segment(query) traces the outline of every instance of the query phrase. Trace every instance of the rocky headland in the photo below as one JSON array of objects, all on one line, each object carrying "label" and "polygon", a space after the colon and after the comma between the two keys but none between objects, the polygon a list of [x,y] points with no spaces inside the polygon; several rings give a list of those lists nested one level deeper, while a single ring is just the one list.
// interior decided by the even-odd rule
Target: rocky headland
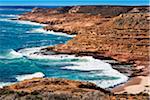
[{"label": "rocky headland", "polygon": [[[46,8],[35,8],[30,12],[20,15],[19,20],[24,20],[41,23],[42,24],[48,24],[43,29],[48,31],[63,32],[72,35],[77,35],[73,39],[69,40],[66,44],[60,44],[52,47],[48,47],[41,50],[41,53],[46,54],[49,52],[53,51],[59,54],[59,53],[74,54],[78,56],[90,55],[98,59],[112,59],[117,61],[119,63],[112,63],[113,67],[123,73],[127,73],[131,79],[126,83],[120,85],[112,89],[111,93],[115,93],[116,97],[118,93],[138,94],[141,93],[150,93],[149,89],[150,85],[148,81],[149,75],[149,64],[150,66],[149,58],[150,54],[149,53],[150,46],[149,27],[150,17],[149,10],[150,8],[145,6],[74,6],[72,7],[63,7],[50,9]],[[85,93],[85,89],[79,89],[78,85],[74,87],[80,90],[78,99],[85,98],[84,94],[93,97],[97,97],[102,96],[103,99],[92,99],[95,100],[105,100],[107,96],[107,91],[97,90],[100,91],[94,94],[85,94],[92,91],[97,91],[96,85],[92,85],[90,89],[89,85],[84,87],[88,88]],[[23,89],[19,88],[19,90],[15,89],[15,84],[6,89],[15,91],[22,90],[31,94],[31,90],[35,90],[27,87]],[[36,90],[40,89],[45,90],[43,85],[38,86],[37,84],[40,84],[40,82],[47,79],[38,79],[38,80],[36,85],[29,82],[25,85],[34,85]],[[128,68],[124,67],[120,67],[117,65],[125,65],[127,64],[132,65]],[[47,90],[58,91],[65,91],[60,88],[56,90],[50,89],[47,87],[46,92]],[[73,94],[72,98],[76,93],[70,91],[70,86],[68,92]],[[69,95],[65,95],[65,97],[68,96],[70,97],[70,93]],[[67,82],[73,82],[68,80]],[[16,87],[19,86],[19,82]],[[47,84],[43,82],[42,84]],[[54,91],[55,96],[57,96],[55,93]],[[49,85],[53,85],[51,83]],[[80,93],[83,91],[84,93]]]},{"label": "rocky headland", "polygon": [[[72,39],[65,44],[61,44],[53,47],[46,48],[45,50],[52,50],[59,53],[71,53],[75,54],[84,53],[93,53],[97,55],[101,55],[115,59],[121,62],[134,63],[135,66],[142,66],[145,68],[143,69],[148,68],[149,63],[149,23],[150,19],[149,12],[149,7],[131,7],[117,6],[119,7],[113,6],[77,6],[73,7],[66,7],[50,9],[40,8],[36,8],[32,10],[32,12],[25,13],[25,14],[20,16],[19,20],[27,20],[40,23],[48,24],[49,25],[43,28],[46,30],[52,30],[58,32],[62,32],[70,34],[76,34],[77,36]],[[148,74],[148,72],[147,72],[141,74]]]}]

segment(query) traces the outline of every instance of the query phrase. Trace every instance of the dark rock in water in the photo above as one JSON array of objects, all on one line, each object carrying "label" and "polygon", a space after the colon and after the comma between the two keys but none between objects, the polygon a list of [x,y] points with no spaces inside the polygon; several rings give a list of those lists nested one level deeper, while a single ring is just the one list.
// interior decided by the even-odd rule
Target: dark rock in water
[{"label": "dark rock in water", "polygon": [[39,53],[41,53],[43,55],[50,55],[57,54],[55,52],[51,51],[49,50],[51,49],[43,48],[42,48]]},{"label": "dark rock in water", "polygon": [[18,18],[12,18],[9,20],[18,20]]}]

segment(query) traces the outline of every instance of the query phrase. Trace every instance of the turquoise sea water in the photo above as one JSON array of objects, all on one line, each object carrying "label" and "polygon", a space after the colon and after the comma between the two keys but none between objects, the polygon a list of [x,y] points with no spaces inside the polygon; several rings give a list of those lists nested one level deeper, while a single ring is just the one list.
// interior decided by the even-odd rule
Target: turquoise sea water
[{"label": "turquoise sea water", "polygon": [[58,33],[51,32],[46,32],[42,29],[42,25],[35,23],[34,23],[23,21],[10,20],[10,18],[16,18],[18,15],[28,11],[31,11],[31,9],[25,8],[1,8],[0,11],[0,86],[1,86],[16,82],[26,79],[29,79],[35,77],[47,77],[64,78],[76,80],[80,80],[93,82],[100,86],[105,88],[116,85],[120,83],[124,82],[129,78],[122,74],[117,71],[112,69],[110,65],[99,60],[95,60],[94,58],[90,57],[76,57],[73,55],[53,55],[49,56],[33,55],[31,54],[38,49],[34,47],[37,47],[53,45],[54,45],[66,42],[72,38],[72,36],[63,34],[64,33],[59,33],[56,35],[54,35]]}]

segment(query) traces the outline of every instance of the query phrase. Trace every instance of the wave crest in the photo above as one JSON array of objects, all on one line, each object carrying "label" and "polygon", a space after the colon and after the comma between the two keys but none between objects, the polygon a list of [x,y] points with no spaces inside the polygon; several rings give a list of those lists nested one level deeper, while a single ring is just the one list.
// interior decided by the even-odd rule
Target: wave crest
[{"label": "wave crest", "polygon": [[19,8],[15,9],[7,8],[0,8],[0,12],[2,10],[7,10],[20,11],[31,11],[31,9],[25,9]]},{"label": "wave crest", "polygon": [[[109,63],[105,63],[105,62],[101,60],[95,59],[93,57],[89,56],[77,57],[74,55],[61,54],[57,55],[53,54],[54,55],[43,55],[39,53],[41,48],[27,48],[29,49],[24,49],[19,52],[20,53],[21,53],[25,56],[31,59],[44,59],[55,60],[59,60],[59,61],[63,59],[67,60],[67,63],[72,65],[70,66],[66,66],[61,68],[61,69],[66,70],[71,70],[86,71],[91,72],[88,74],[96,76],[97,77],[101,78],[100,80],[91,79],[91,78],[87,81],[91,82],[92,82],[103,88],[113,87],[114,86],[125,82],[129,79],[128,78],[127,76],[112,68],[112,67]],[[106,80],[105,79],[101,79],[104,77],[110,77],[110,78]],[[75,61],[71,59],[77,59],[80,61]],[[84,78],[82,79],[84,80]],[[87,77],[88,79],[88,76]],[[86,81],[88,80],[85,80]]]},{"label": "wave crest", "polygon": [[70,66],[62,67],[62,69],[76,70],[83,71],[92,71],[92,73],[94,73],[98,78],[98,76],[101,77],[112,77],[116,79],[102,80],[89,80],[89,81],[94,83],[101,87],[101,88],[105,88],[112,87],[119,84],[126,82],[128,79],[129,78],[125,75],[114,69],[113,69],[111,65],[100,60],[99,60],[92,58],[91,59],[87,58],[88,62],[71,62],[76,66]]},{"label": "wave crest", "polygon": [[11,14],[0,14],[0,16],[5,17],[17,17],[17,15]]},{"label": "wave crest", "polygon": [[9,82],[0,82],[0,88],[3,88],[5,86],[11,85],[15,83]]},{"label": "wave crest", "polygon": [[[34,22],[28,21],[17,20],[13,20],[5,18],[0,18],[0,21],[9,22],[21,24],[24,24],[38,26],[46,26],[46,24],[42,24]],[[18,15],[18,17],[19,17],[19,16]]]},{"label": "wave crest", "polygon": [[34,29],[30,31],[26,32],[29,33],[40,33],[49,34],[62,36],[69,37],[75,37],[77,35],[71,35],[64,33],[60,32],[48,31],[45,30],[41,28],[37,29]]},{"label": "wave crest", "polygon": [[17,81],[22,81],[28,79],[37,78],[41,78],[45,76],[42,72],[37,72],[33,74],[20,75],[19,75],[16,77]]},{"label": "wave crest", "polygon": [[20,53],[19,53],[12,49],[4,51],[2,51],[0,53],[0,59],[11,59],[20,58],[24,56]]},{"label": "wave crest", "polygon": [[27,24],[37,26],[46,26],[46,24],[42,24],[34,22],[28,21],[16,20],[14,21],[20,24]]}]

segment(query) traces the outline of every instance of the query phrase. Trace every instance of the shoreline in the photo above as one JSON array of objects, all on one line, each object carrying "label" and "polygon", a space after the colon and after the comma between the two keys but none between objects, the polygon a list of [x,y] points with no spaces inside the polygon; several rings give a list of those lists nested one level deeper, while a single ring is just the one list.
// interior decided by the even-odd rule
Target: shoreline
[{"label": "shoreline", "polygon": [[[114,68],[115,67],[113,66],[118,64],[121,65],[127,65],[125,64],[130,65],[131,68],[133,64],[132,63],[120,62],[110,57],[108,57],[102,54],[99,55],[101,56],[97,56],[94,54],[93,56],[93,53],[88,53],[90,52],[86,53],[65,53],[57,52],[55,53],[59,55],[60,54],[77,55],[75,56],[79,57],[77,56],[81,57],[79,56],[83,57],[81,56],[91,56],[95,59],[102,60],[103,59],[116,61],[118,63],[114,63],[114,64],[112,67],[112,68],[118,71],[123,74],[124,74],[128,73],[124,71],[122,73],[122,70],[117,69],[119,68]],[[129,82],[134,78],[136,78],[131,76],[132,75],[131,73],[128,77],[130,78],[125,82],[118,84],[112,87],[108,87],[111,89],[109,90],[113,92],[112,93],[118,94],[122,94],[122,92],[118,92],[118,90],[122,91],[125,90],[121,87],[124,85],[129,83],[127,82]],[[48,48],[43,48],[42,50],[41,48],[42,54],[45,53],[44,55],[48,55],[47,54],[45,50],[44,52],[42,51]],[[127,94],[135,94],[133,92],[131,93],[131,92]],[[106,62],[112,65],[113,63],[112,63]],[[48,52],[51,52],[49,49]],[[56,51],[51,51],[54,52]],[[52,47],[53,49],[53,46]]]},{"label": "shoreline", "polygon": [[[53,52],[54,51],[51,51],[47,52],[42,50],[47,47],[40,48],[42,47],[34,47],[36,48],[32,47],[34,48],[28,48],[22,49],[17,52],[21,53],[24,56],[29,58],[30,59],[54,59],[56,57],[58,59],[62,59],[62,58],[66,59],[69,58],[82,59],[89,60],[88,62],[93,62],[94,65],[97,62],[95,61],[99,61],[99,63],[103,62],[103,64],[110,64],[109,61],[115,64],[116,65],[120,63],[118,63],[114,60],[103,57],[103,59],[96,59],[98,58],[91,56],[93,55],[86,55],[69,54],[65,53],[65,54]],[[96,71],[100,70],[104,70],[105,68],[104,69],[101,65],[101,68],[99,64],[99,68],[97,67],[93,67],[91,70],[91,65],[88,66],[90,67],[85,67],[85,66],[87,62],[84,62],[83,63],[83,68],[80,69],[80,66],[82,66],[82,63],[81,65],[76,63],[71,62],[71,64],[77,65],[78,66],[77,69],[67,69],[70,70],[76,70],[83,71],[81,70],[86,71],[90,71],[94,70],[92,71],[98,70]],[[108,65],[106,66],[106,70],[108,66],[108,70],[110,69],[109,67],[113,68],[109,71],[113,70],[115,70],[119,72],[118,74],[122,75],[120,74],[123,74],[118,71],[119,70],[114,69],[112,65]],[[113,80],[112,82],[112,86],[111,86],[108,88],[106,89],[109,89],[116,86],[116,85],[121,84],[122,84],[122,82],[115,85],[113,85],[114,83],[113,84]],[[87,69],[89,68],[89,70],[85,70]],[[128,77],[127,75],[124,76]],[[120,80],[116,81],[118,80],[115,81],[117,82]],[[72,68],[74,68],[73,65]],[[104,61],[107,60],[108,60],[108,61]],[[63,67],[66,68],[68,67]],[[69,66],[68,68],[70,68]],[[122,78],[121,76],[120,78]],[[82,81],[81,79],[80,81]],[[123,82],[123,79],[122,80]],[[98,83],[97,84],[98,86]]]},{"label": "shoreline", "polygon": [[[35,81],[33,80],[39,79],[39,80],[40,83],[40,81],[44,79],[44,80],[47,79],[45,80],[49,79],[50,80],[54,78],[33,78],[31,79],[29,79],[23,80],[19,82],[17,82],[13,84],[6,86],[3,87],[5,88],[0,88],[0,91],[10,91],[10,94],[12,89],[14,91],[11,93],[15,93],[17,90],[17,93],[21,93],[19,92],[23,93],[25,92],[26,94],[26,91],[28,95],[29,94],[31,93],[32,95],[32,92],[28,92],[31,90],[28,91],[28,89],[26,89],[27,87],[25,86],[25,89],[23,86],[19,86],[21,85],[25,85],[24,84],[21,84],[24,82],[28,82],[28,81],[30,82],[25,84],[26,85],[31,84],[34,86],[34,83],[37,82],[38,82],[38,81]],[[141,97],[139,98],[144,98],[143,100],[147,100],[146,99],[144,99],[148,97],[148,94],[142,93],[138,92],[140,93],[133,94],[135,93],[129,93],[123,92],[119,93],[118,91],[113,92],[109,90],[111,89],[104,89],[94,84],[95,88],[96,86],[96,91],[102,91],[106,94],[105,95],[107,94],[108,95],[108,100],[109,100],[109,98],[124,98],[125,95],[125,97],[134,98],[134,96],[136,97],[137,95]],[[84,81],[78,80],[72,80],[60,78],[56,78],[57,81],[57,79],[60,80],[58,79],[63,80],[67,81],[66,80],[84,83]],[[124,83],[119,83],[121,84],[119,84],[115,86],[113,87],[116,87],[117,86]],[[89,84],[92,82],[86,82],[85,83]],[[14,88],[10,88],[14,86],[15,86]],[[125,83],[126,84],[127,83],[128,83],[128,81],[126,82]],[[92,85],[91,88],[94,88]],[[37,84],[36,85],[38,88]],[[34,89],[33,92],[34,94]],[[22,90],[23,92],[21,92]],[[1,92],[0,94],[1,96]],[[45,81],[44,82],[45,84]],[[87,87],[88,89],[88,86]],[[21,88],[18,88],[19,87]],[[22,88],[24,89],[21,89]],[[8,93],[9,95],[9,92]]]},{"label": "shoreline", "polygon": [[[40,51],[44,48],[47,48],[47,46],[42,47],[44,46],[41,47],[36,47],[26,48],[18,49],[16,52],[18,56],[19,54],[19,58],[22,57],[27,57],[28,59],[28,56],[36,55],[36,54],[40,56],[44,55],[43,56],[43,57],[46,56],[48,56],[45,58],[40,58],[43,59],[50,59],[48,57],[51,56],[55,55],[54,56],[58,55],[58,56],[62,54],[63,55],[62,53],[52,53],[52,55],[48,53],[49,54],[42,54],[47,52]],[[71,56],[78,57],[82,59],[85,57],[89,57],[93,59],[101,61],[105,63],[110,63],[106,61],[102,61],[105,60],[106,60],[110,61],[115,64],[119,64],[117,63],[116,62],[116,61],[110,58],[100,57],[104,59],[103,60],[101,59],[97,59],[99,58],[93,57],[90,53],[89,55],[85,54],[75,54],[77,55],[73,54],[69,54],[65,53],[64,55],[68,56],[66,55]],[[37,73],[33,73],[33,74],[22,75],[25,76],[25,77],[24,79],[22,76],[17,76],[17,80],[21,80],[22,80],[22,81],[27,79],[27,80],[31,78],[26,78],[26,75],[27,76],[32,77],[32,75],[34,79],[34,76],[37,77],[39,76],[35,76],[36,74]],[[106,88],[106,90],[110,90],[114,87],[124,83],[126,82],[122,82],[120,83],[119,83],[113,86]],[[19,82],[21,81],[19,81],[14,83],[9,83],[8,87],[9,86],[10,86]],[[25,55],[24,52],[23,54],[24,50],[26,51],[26,50],[27,48],[27,53],[28,53],[30,54],[26,54],[26,53],[25,51]],[[34,59],[34,57],[32,58],[33,57],[30,58],[29,56],[29,59]],[[23,78],[19,79],[19,77],[21,77]],[[33,50],[31,49],[35,49],[35,50]],[[39,58],[38,58],[36,59],[41,59]],[[112,68],[114,67],[112,66],[111,66]],[[91,82],[89,81],[88,81],[86,82]],[[51,50],[50,52],[52,52]],[[81,79],[80,81],[82,81]],[[37,48],[37,51],[36,49]],[[4,86],[5,88],[5,85]]]},{"label": "shoreline", "polygon": [[[57,26],[56,28],[52,26],[49,27],[49,26],[42,28],[48,31],[48,30],[52,30],[57,32],[64,32],[69,34],[76,33],[76,34],[79,34],[80,32],[78,33],[78,31],[75,30],[66,31],[67,29],[64,29],[60,27],[60,28]],[[98,54],[98,56],[95,53],[97,52],[95,52],[93,53],[94,55],[92,55],[94,57],[94,56],[97,56],[96,58],[99,58],[98,56],[99,56],[99,54],[102,55],[99,57],[102,58],[101,56],[106,57],[107,58],[108,57],[109,58],[110,57],[110,58],[113,58],[120,62],[120,63],[124,63],[129,61],[124,60],[124,59],[121,59],[119,60],[119,58],[116,58],[115,56],[114,57],[110,55],[109,53],[108,54],[106,54],[102,52],[102,53],[97,53]],[[58,53],[59,54],[59,53],[66,53],[66,54],[75,54],[75,55],[80,55],[80,52],[77,52],[75,51],[75,52],[63,52],[63,51],[62,52],[59,49],[58,52],[57,52],[57,49],[55,50],[55,47],[52,47],[52,48],[51,47],[47,49],[51,50]],[[81,52],[81,55],[85,54],[84,55],[88,55],[89,54],[89,52],[88,53],[84,51],[83,54],[82,54],[82,52]],[[134,75],[132,76],[132,75],[129,75],[131,81],[133,78]],[[123,84],[116,86],[117,88],[120,87],[121,85],[123,85],[129,82],[124,83]],[[132,64],[132,66],[135,66],[135,64],[133,62],[128,62]],[[34,20],[34,22],[41,23],[36,20]],[[55,24],[53,22],[49,24],[52,25],[54,24],[55,27]],[[132,68],[130,74],[134,73],[132,72],[133,69]],[[34,10],[35,10],[36,13],[36,9],[33,10],[34,13]],[[57,25],[57,22],[56,22],[56,25]],[[52,50],[54,48],[54,50]],[[141,83],[139,82],[139,84]],[[135,75],[135,76],[137,76]],[[38,10],[37,10],[38,11]],[[23,19],[24,20],[24,19]],[[60,22],[61,23],[61,22]],[[58,24],[59,25],[59,24]],[[57,27],[58,27],[58,28]],[[75,37],[76,38],[76,37]],[[59,45],[58,46],[59,46]],[[64,50],[65,51],[65,50]],[[92,53],[91,53],[92,54]],[[126,55],[125,55],[126,56]],[[121,61],[122,60],[122,61]],[[132,67],[133,68],[133,67]]]},{"label": "shoreline", "polygon": [[[127,56],[127,58],[125,57],[126,58],[122,58],[122,55],[118,57],[114,56],[112,55],[114,54],[104,53],[103,52],[101,53],[98,52],[98,54],[108,57],[109,57],[113,58],[120,62],[121,62],[125,63],[123,62],[130,62],[128,60],[128,56],[126,54],[123,56]],[[55,27],[47,27],[43,29],[47,30],[51,30],[59,32],[58,31],[58,30],[62,32],[65,32],[70,34],[74,33],[78,34],[80,33],[77,33],[77,30],[73,31],[75,30],[69,31],[71,30],[67,31],[69,30],[66,31],[65,29],[63,30],[60,26],[60,30],[58,26]],[[140,75],[136,74],[138,75],[134,74],[136,75],[133,74],[131,77],[131,80],[136,77],[140,76]],[[133,69],[141,65],[134,65],[136,64],[131,61],[130,63],[133,63],[134,67]],[[57,49],[60,54],[61,50],[60,52],[57,48],[56,50],[54,47],[54,51],[57,52]],[[77,54],[79,52],[77,51],[76,53],[76,51],[73,53]],[[139,84],[143,84],[144,85],[143,83],[139,82],[137,83]],[[128,84],[128,83],[130,80],[127,82],[123,84]],[[49,25],[53,25],[55,23],[52,23]],[[123,59],[120,59],[120,61],[118,60],[119,58],[119,57]],[[86,54],[88,52],[82,52]],[[39,23],[41,22],[35,21]],[[115,88],[121,87],[119,86]],[[69,55],[69,52],[65,52],[68,53]],[[137,69],[139,70],[142,68]],[[52,50],[52,48],[49,49]],[[64,52],[63,52],[61,53],[66,53]],[[143,80],[143,78],[140,79]],[[141,75],[141,77],[142,76],[144,75]],[[56,27],[56,31],[55,29]],[[23,19],[24,21],[24,18]]]}]

